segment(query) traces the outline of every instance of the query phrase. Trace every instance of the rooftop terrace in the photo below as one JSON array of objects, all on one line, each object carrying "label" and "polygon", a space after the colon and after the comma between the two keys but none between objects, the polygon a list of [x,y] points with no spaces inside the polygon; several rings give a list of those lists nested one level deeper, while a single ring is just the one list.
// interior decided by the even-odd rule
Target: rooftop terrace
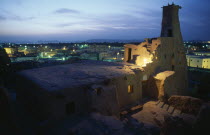
[{"label": "rooftop terrace", "polygon": [[19,72],[19,76],[20,75],[33,82],[40,87],[44,89],[49,91],[54,90],[58,90],[68,88],[72,88],[74,87],[98,83],[102,82],[107,79],[111,79],[112,78],[130,74],[135,74],[132,68],[133,65],[126,65],[126,63],[117,63],[98,61],[84,60],[77,63],[47,67],[34,69],[26,70]]}]

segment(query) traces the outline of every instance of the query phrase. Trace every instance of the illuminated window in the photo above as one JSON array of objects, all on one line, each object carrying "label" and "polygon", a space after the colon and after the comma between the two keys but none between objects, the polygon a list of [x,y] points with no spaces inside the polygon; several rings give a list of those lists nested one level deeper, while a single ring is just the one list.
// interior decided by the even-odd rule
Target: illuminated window
[{"label": "illuminated window", "polygon": [[133,93],[133,85],[128,85],[128,93]]}]

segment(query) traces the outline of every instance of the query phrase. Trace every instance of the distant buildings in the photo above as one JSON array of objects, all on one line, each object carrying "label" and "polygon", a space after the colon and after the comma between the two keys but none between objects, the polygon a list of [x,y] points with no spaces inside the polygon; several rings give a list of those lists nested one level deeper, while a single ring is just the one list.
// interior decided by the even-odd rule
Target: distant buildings
[{"label": "distant buildings", "polygon": [[210,56],[210,51],[196,51],[191,54],[193,54],[197,56],[205,56],[203,57],[207,56]]},{"label": "distant buildings", "polygon": [[78,44],[72,43],[55,43],[51,44],[4,44],[2,45],[5,49],[12,62],[19,62],[31,60],[40,61],[38,62],[47,61],[65,61],[69,59],[77,57],[78,58],[82,59],[97,60],[113,62],[121,62],[124,56],[124,48],[122,44],[123,43],[88,43],[90,44],[84,43],[76,43]]},{"label": "distant buildings", "polygon": [[202,68],[206,69],[210,69],[210,55],[209,57],[205,56],[193,55],[187,55],[187,64],[189,67]]},{"label": "distant buildings", "polygon": [[184,45],[187,53],[190,53],[196,51],[202,51],[210,49],[210,42],[208,41],[205,42],[201,41],[189,41],[191,42],[187,41],[183,43],[185,44]]}]

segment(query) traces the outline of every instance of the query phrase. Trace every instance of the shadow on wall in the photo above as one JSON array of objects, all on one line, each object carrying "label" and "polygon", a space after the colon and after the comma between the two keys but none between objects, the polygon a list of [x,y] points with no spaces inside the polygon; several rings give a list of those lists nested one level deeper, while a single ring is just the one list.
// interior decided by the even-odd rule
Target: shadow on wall
[{"label": "shadow on wall", "polygon": [[158,89],[158,83],[160,86],[161,81],[154,79],[156,78],[150,77],[148,78],[150,79],[142,81],[142,92],[143,98],[151,98],[158,99],[159,92]]},{"label": "shadow on wall", "polygon": [[136,61],[138,56],[140,55],[133,55],[133,59],[128,62],[135,64]]}]

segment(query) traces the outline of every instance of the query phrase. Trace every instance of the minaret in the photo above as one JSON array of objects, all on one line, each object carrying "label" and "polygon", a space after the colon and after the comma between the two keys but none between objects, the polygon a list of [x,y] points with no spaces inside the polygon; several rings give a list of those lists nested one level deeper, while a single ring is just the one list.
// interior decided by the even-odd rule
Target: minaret
[{"label": "minaret", "polygon": [[184,48],[180,25],[179,18],[179,9],[181,9],[181,6],[177,5],[173,4],[168,4],[167,6],[163,6],[163,14],[162,25],[161,36],[163,39],[166,38],[170,37],[170,38],[172,42],[169,42],[165,44],[166,49],[167,48],[169,48],[172,50],[166,55],[170,56],[168,58],[170,61],[169,65],[171,65],[171,70],[175,71],[175,84],[174,88],[176,89],[178,95],[185,95],[187,91],[188,86],[187,69],[187,65],[186,56]]},{"label": "minaret", "polygon": [[175,5],[174,3],[170,5],[168,3],[168,6],[164,6],[162,7],[163,9],[162,27],[161,33],[161,37],[174,37],[179,39],[182,43],[182,36],[180,27],[179,16],[179,9],[181,9],[181,6],[177,5]]}]

